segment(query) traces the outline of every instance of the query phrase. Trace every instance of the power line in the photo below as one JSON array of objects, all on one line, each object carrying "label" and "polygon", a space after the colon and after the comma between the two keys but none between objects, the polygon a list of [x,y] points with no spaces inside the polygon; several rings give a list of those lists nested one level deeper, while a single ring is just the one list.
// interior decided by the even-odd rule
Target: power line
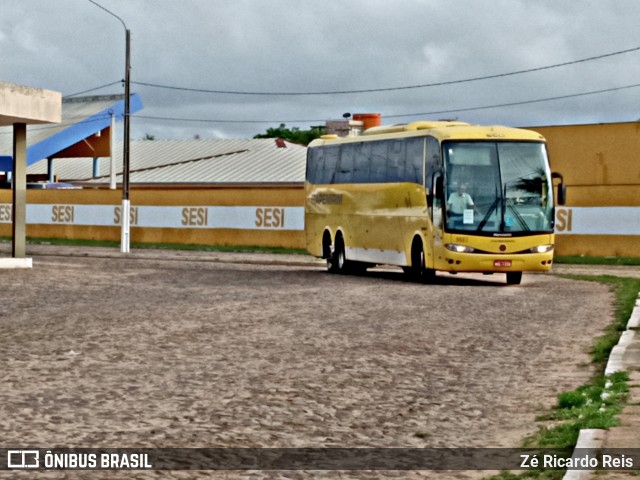
[{"label": "power line", "polygon": [[385,115],[385,118],[394,118],[414,116],[435,115],[447,113],[453,113],[473,111],[487,109],[517,106],[543,102],[560,100],[584,96],[593,95],[640,87],[640,83],[631,85],[593,91],[546,98],[490,105],[449,110],[437,111],[423,113],[419,113],[392,115]]},{"label": "power line", "polygon": [[[640,84],[635,84],[572,94],[521,101],[487,105],[417,113],[404,113],[400,114],[384,115],[384,118],[397,118],[436,115],[474,111],[487,109],[508,107],[553,101],[612,92],[640,87]],[[207,119],[172,117],[156,116],[137,114],[133,114],[132,117],[143,119],[166,121],[201,123],[255,124],[292,123],[311,123],[324,122],[327,118],[317,119],[291,119],[249,120]],[[56,129],[61,127],[94,122],[103,120],[112,117],[108,116],[98,116],[88,119],[84,119],[79,122],[72,121],[75,118],[84,118],[79,116],[73,116],[66,118],[61,123],[53,125],[45,125],[31,126],[29,131]],[[10,134],[10,131],[2,131],[0,134]]]},{"label": "power line", "polygon": [[122,82],[122,80],[118,80],[118,81],[108,83],[97,87],[79,92],[73,93],[74,94],[65,95],[64,98],[68,98],[76,96],[81,95],[95,91],[118,84]]},{"label": "power line", "polygon": [[[606,93],[640,87],[640,84],[633,84],[624,86],[552,97],[489,105],[453,109],[418,113],[408,113],[402,114],[384,115],[384,118],[396,118],[418,116],[441,115],[439,114],[465,112],[496,108],[510,107],[550,101],[554,101],[591,95]],[[206,123],[224,123],[247,124],[278,123],[308,123],[323,122],[327,119],[293,119],[285,120],[281,119],[261,120],[235,120],[213,119],[201,119],[172,117],[152,116],[135,114],[134,117],[144,119],[167,121],[176,121]]]},{"label": "power line", "polygon": [[[439,82],[415,85],[395,87],[385,87],[370,89],[329,91],[307,92],[260,92],[205,89],[165,85],[147,82],[131,81],[132,84],[154,88],[200,93],[266,96],[292,96],[315,95],[348,94],[383,92],[451,85],[507,77],[521,74],[547,70],[601,59],[633,52],[640,50],[640,46],[632,48],[557,64],[498,74]],[[124,80],[118,80],[93,88],[64,96],[69,97],[77,96],[121,83]],[[87,0],[101,8],[105,9],[91,0]]]},{"label": "power line", "polygon": [[640,46],[636,47],[604,54],[556,64],[510,72],[469,78],[423,84],[404,86],[354,90],[323,91],[305,92],[265,92],[205,89],[165,85],[154,83],[135,81],[131,82],[137,85],[156,88],[201,93],[237,95],[270,96],[296,96],[329,95],[351,94],[384,92],[442,86],[465,83],[500,78],[528,73],[536,72],[588,62],[638,51],[640,50]]}]

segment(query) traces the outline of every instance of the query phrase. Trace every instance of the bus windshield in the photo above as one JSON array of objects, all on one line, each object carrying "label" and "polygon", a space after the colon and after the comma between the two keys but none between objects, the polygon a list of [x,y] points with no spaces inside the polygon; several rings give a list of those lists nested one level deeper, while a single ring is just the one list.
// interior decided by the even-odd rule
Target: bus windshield
[{"label": "bus windshield", "polygon": [[445,226],[446,231],[461,231],[480,234],[521,234],[537,232],[551,232],[553,228],[553,212],[552,187],[545,145],[537,142],[491,142],[485,141],[455,142],[443,143],[445,178],[446,219]]}]

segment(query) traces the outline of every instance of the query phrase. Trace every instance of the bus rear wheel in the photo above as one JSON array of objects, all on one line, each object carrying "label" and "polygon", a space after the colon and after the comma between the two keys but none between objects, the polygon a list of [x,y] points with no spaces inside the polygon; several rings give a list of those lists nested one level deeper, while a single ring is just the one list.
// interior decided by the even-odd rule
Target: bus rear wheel
[{"label": "bus rear wheel", "polygon": [[327,271],[331,273],[345,273],[347,269],[347,260],[346,260],[344,243],[342,237],[338,236],[335,241],[335,246],[333,252],[327,259]]},{"label": "bus rear wheel", "polygon": [[522,277],[522,272],[507,272],[506,274],[507,284],[512,285],[518,285],[521,283]]}]

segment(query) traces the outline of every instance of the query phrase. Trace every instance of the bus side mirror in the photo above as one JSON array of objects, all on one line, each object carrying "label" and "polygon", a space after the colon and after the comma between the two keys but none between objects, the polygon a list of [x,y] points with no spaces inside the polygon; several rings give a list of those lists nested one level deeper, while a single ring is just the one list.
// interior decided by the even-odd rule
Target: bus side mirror
[{"label": "bus side mirror", "polygon": [[565,205],[566,201],[566,184],[562,183],[558,185],[558,204],[561,205]]},{"label": "bus side mirror", "polygon": [[566,186],[563,181],[563,177],[560,173],[552,172],[552,179],[559,179],[560,183],[557,185],[558,189],[557,194],[557,205],[565,205],[566,201]]}]

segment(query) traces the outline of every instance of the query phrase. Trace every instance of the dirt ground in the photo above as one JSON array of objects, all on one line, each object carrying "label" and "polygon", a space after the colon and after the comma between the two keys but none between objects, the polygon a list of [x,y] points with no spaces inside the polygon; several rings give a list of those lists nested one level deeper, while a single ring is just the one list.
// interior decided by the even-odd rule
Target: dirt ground
[{"label": "dirt ground", "polygon": [[[556,393],[583,384],[592,374],[588,349],[610,319],[612,295],[598,283],[570,281],[553,275],[525,275],[521,286],[506,286],[502,277],[440,275],[433,286],[406,282],[400,271],[376,270],[364,276],[331,276],[305,258],[256,255],[150,252],[125,258],[110,249],[79,251],[68,257],[55,247],[34,256],[34,269],[0,271],[0,378],[0,436],[5,447],[77,448],[202,447],[519,447],[524,437],[538,430],[534,418],[554,405]],[[467,472],[179,472],[29,472],[23,475],[4,471],[0,478],[428,478],[470,478],[479,475]]]}]

